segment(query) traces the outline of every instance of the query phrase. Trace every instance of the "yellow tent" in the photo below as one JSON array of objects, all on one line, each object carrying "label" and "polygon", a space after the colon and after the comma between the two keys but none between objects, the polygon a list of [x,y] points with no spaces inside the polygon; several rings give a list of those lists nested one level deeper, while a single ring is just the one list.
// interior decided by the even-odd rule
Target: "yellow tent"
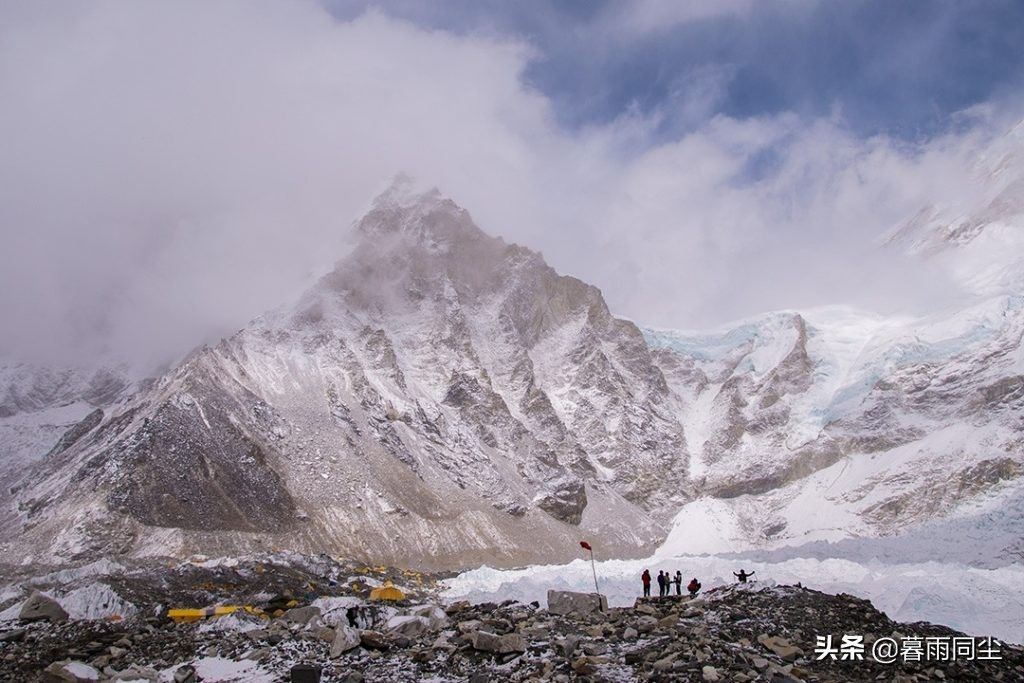
[{"label": "yellow tent", "polygon": [[382,586],[372,589],[369,597],[371,601],[397,601],[404,600],[406,596],[403,591],[398,588],[388,579]]},{"label": "yellow tent", "polygon": [[213,616],[220,616],[232,614],[242,608],[236,606],[218,606],[197,609],[189,608],[174,608],[168,610],[168,617],[179,623],[186,623]]}]

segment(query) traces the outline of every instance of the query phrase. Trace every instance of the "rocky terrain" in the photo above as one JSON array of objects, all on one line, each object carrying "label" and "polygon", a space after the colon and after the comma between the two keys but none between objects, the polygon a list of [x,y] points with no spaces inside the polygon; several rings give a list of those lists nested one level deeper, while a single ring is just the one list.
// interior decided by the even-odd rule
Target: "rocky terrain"
[{"label": "rocky terrain", "polygon": [[[322,670],[323,681],[671,681],[846,681],[895,680],[1017,681],[1024,678],[1024,649],[997,643],[998,659],[979,660],[986,639],[974,639],[975,658],[897,657],[893,664],[871,658],[873,641],[963,637],[950,629],[925,623],[898,624],[876,611],[869,602],[846,595],[829,595],[797,586],[759,587],[755,584],[718,587],[696,596],[641,599],[632,607],[603,609],[592,594],[551,592],[547,604],[438,602],[436,577],[340,564],[332,559],[286,555],[216,563],[210,561],[144,568],[88,567],[34,581],[57,600],[35,593],[12,600],[0,631],[0,678],[23,681],[287,681],[311,669]],[[832,635],[837,646],[845,635],[863,635],[867,653],[861,659],[818,658],[818,637]],[[188,623],[174,623],[166,608],[184,603],[199,607],[245,603],[250,609]],[[71,587],[88,580],[111,584],[107,605],[84,615]],[[367,602],[365,589],[387,576],[409,594],[398,603]],[[153,596],[154,602],[134,605],[128,600]]]}]

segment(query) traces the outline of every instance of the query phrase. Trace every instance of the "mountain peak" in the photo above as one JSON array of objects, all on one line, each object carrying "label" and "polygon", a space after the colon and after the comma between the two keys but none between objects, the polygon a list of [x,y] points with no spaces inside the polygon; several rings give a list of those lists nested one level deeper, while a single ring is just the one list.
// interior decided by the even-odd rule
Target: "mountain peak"
[{"label": "mountain peak", "polygon": [[423,247],[434,253],[446,253],[454,250],[460,243],[484,240],[501,242],[495,238],[489,237],[476,226],[468,212],[436,188],[423,191],[409,175],[399,174],[392,181],[389,187],[375,198],[368,213],[357,224],[357,230],[363,238],[370,238],[375,242],[386,235],[403,235],[413,238],[414,244]]},{"label": "mountain peak", "polygon": [[372,207],[410,207],[430,202],[442,198],[439,190],[435,186],[425,189],[411,176],[405,173],[398,173],[391,180],[387,188],[374,198]]}]

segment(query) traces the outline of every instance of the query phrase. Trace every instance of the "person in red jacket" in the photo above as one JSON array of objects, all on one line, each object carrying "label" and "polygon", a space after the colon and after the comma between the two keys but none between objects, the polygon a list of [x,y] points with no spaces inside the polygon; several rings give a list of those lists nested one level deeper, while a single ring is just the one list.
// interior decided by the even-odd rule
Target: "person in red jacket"
[{"label": "person in red jacket", "polygon": [[643,586],[643,597],[650,597],[651,576],[648,570],[646,568],[642,574],[641,578]]},{"label": "person in red jacket", "polygon": [[694,576],[689,583],[687,587],[691,598],[695,596],[702,586]]}]

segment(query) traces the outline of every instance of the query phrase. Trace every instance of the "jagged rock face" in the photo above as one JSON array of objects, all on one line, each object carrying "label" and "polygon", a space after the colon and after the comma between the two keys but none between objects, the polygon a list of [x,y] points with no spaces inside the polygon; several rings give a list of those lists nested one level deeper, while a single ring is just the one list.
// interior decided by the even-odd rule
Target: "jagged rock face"
[{"label": "jagged rock face", "polygon": [[[381,197],[357,226],[355,248],[294,306],[268,314],[214,347],[202,349],[125,406],[75,427],[18,492],[21,504],[50,501],[35,510],[30,525],[36,534],[50,533],[79,510],[100,508],[132,534],[136,550],[158,541],[180,550],[224,552],[258,542],[313,551],[342,552],[369,559],[448,567],[572,557],[580,534],[600,536],[607,552],[640,553],[660,538],[665,521],[689,495],[684,434],[671,409],[674,399],[638,328],[612,317],[597,288],[554,272],[537,253],[483,234],[464,210],[435,192],[411,197],[399,188]],[[69,539],[65,528],[60,546],[96,547],[97,539]],[[84,524],[75,527],[78,535],[93,536]]]}]

